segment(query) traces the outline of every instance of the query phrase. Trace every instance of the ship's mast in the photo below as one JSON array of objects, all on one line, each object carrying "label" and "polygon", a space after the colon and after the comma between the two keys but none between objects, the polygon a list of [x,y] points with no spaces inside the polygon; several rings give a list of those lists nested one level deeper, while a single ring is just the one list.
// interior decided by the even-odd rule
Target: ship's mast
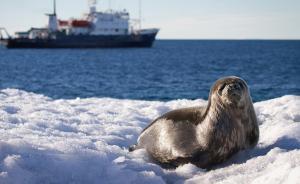
[{"label": "ship's mast", "polygon": [[90,13],[95,13],[96,11],[97,0],[89,0]]},{"label": "ship's mast", "polygon": [[58,26],[56,12],[56,0],[53,0],[53,14],[47,14],[49,17],[48,28],[50,32],[56,32],[58,30]]},{"label": "ship's mast", "polygon": [[53,3],[53,7],[54,13],[52,14],[56,15],[56,0],[54,0]]}]

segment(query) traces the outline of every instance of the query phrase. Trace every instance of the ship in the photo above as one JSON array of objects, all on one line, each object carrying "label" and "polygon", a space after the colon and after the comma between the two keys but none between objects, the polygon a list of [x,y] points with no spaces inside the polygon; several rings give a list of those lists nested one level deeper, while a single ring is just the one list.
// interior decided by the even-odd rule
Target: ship
[{"label": "ship", "polygon": [[89,12],[79,19],[72,18],[68,20],[59,20],[56,11],[56,0],[53,0],[53,13],[47,14],[48,18],[48,22],[47,26],[40,28],[31,28],[27,31],[23,32],[16,32],[14,37],[9,35],[5,28],[0,28],[0,42],[8,48],[119,48],[142,47],[152,47],[158,33],[160,29],[156,28],[141,29],[141,14],[139,20],[132,21],[129,13],[126,9],[119,11],[110,9],[103,11],[97,11],[97,0],[89,0]]}]

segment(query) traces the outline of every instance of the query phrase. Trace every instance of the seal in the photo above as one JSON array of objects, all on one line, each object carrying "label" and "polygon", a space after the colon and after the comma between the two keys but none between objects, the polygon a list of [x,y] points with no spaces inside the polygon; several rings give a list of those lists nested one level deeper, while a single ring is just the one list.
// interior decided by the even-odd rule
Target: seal
[{"label": "seal", "polygon": [[194,107],[175,110],[169,112],[156,119],[147,127],[143,130],[138,139],[136,145],[130,147],[128,151],[133,151],[137,149],[145,149],[154,160],[164,167],[171,168],[187,163],[191,163],[201,168],[209,168],[216,164],[220,163],[224,161],[240,150],[253,147],[257,144],[259,137],[259,130],[257,120],[247,84],[243,79],[233,76],[218,79],[211,88],[207,106],[201,107]]}]

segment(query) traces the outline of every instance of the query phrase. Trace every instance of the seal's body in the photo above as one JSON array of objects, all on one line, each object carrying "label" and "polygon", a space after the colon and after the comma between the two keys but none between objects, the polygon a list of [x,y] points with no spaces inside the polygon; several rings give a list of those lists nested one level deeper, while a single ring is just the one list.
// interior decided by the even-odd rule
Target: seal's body
[{"label": "seal's body", "polygon": [[243,80],[237,77],[228,77],[217,80],[211,89],[207,107],[197,107],[174,110],[163,115],[154,121],[142,132],[137,141],[137,145],[131,148],[131,151],[137,149],[143,148],[158,162],[164,166],[173,167],[187,163],[192,163],[202,168],[208,168],[214,164],[219,163],[225,160],[233,154],[240,150],[252,147],[257,144],[259,136],[259,131],[257,121],[252,102],[247,85]]}]

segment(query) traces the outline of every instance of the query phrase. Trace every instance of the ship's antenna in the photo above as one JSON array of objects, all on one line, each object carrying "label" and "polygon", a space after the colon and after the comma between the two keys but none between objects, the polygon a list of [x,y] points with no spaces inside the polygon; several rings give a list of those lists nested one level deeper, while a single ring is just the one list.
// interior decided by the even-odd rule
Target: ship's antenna
[{"label": "ship's antenna", "polygon": [[54,15],[56,15],[56,0],[53,0],[53,3]]},{"label": "ship's antenna", "polygon": [[141,30],[142,26],[142,4],[141,0],[139,0],[139,30]]}]

